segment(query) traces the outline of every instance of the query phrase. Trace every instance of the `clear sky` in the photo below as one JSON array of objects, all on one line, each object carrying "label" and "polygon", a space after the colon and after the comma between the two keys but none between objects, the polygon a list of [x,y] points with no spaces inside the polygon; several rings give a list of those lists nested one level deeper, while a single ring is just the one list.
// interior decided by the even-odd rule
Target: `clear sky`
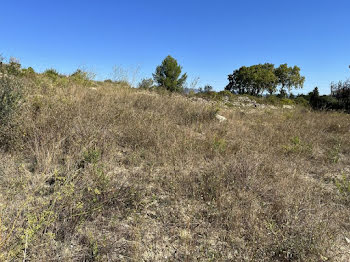
[{"label": "clear sky", "polygon": [[13,56],[19,58],[24,67],[31,66],[38,71],[53,67],[64,73],[70,73],[80,66],[96,72],[98,79],[109,78],[113,67],[117,65],[133,72],[138,68],[138,78],[151,77],[156,67],[169,54],[176,58],[188,75],[189,82],[196,77],[200,77],[200,85],[211,84],[217,90],[222,90],[228,82],[227,75],[241,66],[267,62],[277,64],[285,63],[301,66],[301,72],[306,78],[304,92],[309,92],[317,85],[322,93],[329,93],[329,85],[331,81],[344,80],[350,76],[350,0],[296,0],[292,1],[276,0],[211,0],[179,0],[173,1],[161,0],[106,0],[34,1],[2,0],[0,7],[0,52],[6,57]]}]

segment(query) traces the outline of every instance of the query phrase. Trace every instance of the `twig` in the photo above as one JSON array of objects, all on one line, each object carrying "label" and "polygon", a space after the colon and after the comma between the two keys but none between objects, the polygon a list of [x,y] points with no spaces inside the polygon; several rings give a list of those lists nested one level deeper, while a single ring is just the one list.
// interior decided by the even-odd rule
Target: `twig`
[{"label": "twig", "polygon": [[26,256],[28,243],[28,234],[26,234],[26,239],[25,246],[24,255],[23,262],[27,261],[26,260]]}]

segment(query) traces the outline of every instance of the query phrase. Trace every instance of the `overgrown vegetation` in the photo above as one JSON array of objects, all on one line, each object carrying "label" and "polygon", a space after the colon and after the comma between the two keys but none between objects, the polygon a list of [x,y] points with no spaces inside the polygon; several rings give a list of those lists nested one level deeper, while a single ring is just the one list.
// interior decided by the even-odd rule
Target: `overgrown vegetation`
[{"label": "overgrown vegetation", "polygon": [[[316,112],[301,106],[289,111],[269,108],[251,111],[227,106],[225,102],[241,98],[243,102],[250,96],[238,96],[227,91],[213,92],[209,87],[197,95],[207,99],[198,99],[176,93],[149,92],[150,81],[144,82],[146,88],[134,89],[121,82],[110,81],[100,82],[89,79],[79,71],[68,77],[51,70],[41,74],[33,72],[26,74],[19,68],[20,75],[0,76],[1,112],[2,117],[0,149],[0,261],[257,261],[350,261],[346,237],[350,238],[349,225],[350,209],[348,192],[350,172],[350,115],[339,112]],[[289,105],[297,100],[271,96],[257,99],[270,99],[272,103]],[[227,118],[226,122],[219,122],[215,117],[218,112]]]},{"label": "overgrown vegetation", "polygon": [[318,110],[341,110],[350,113],[350,81],[348,80],[344,82],[341,81],[336,84],[334,83],[331,84],[331,95],[324,95],[320,96],[317,86],[316,88],[306,96],[309,102],[313,109]]}]

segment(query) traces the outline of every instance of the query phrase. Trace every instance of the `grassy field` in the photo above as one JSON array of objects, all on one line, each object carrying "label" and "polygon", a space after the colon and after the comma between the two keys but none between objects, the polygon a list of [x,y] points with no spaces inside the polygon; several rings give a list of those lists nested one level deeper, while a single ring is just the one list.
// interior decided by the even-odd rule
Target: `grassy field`
[{"label": "grassy field", "polygon": [[[11,111],[1,118],[0,137],[0,261],[350,261],[350,115],[334,112],[315,112],[303,107],[292,109],[250,108],[246,110],[216,102],[195,101],[185,96],[134,89],[125,84],[83,81],[67,78],[55,78],[40,75],[21,79],[1,77],[2,88],[9,85],[12,99]],[[215,117],[217,113],[228,119],[220,123]]]}]

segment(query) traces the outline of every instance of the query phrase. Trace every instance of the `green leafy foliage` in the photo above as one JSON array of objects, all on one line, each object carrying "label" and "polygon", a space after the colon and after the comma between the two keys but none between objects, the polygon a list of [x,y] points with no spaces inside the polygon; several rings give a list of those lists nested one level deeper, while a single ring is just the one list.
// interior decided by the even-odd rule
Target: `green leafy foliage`
[{"label": "green leafy foliage", "polygon": [[31,67],[29,67],[25,69],[22,69],[22,72],[24,76],[32,78],[33,76],[34,78],[36,74],[34,69]]},{"label": "green leafy foliage", "polygon": [[280,92],[288,90],[289,92],[292,88],[299,89],[297,88],[302,88],[305,80],[305,77],[300,75],[300,68],[296,66],[292,67],[288,67],[288,65],[286,64],[282,64],[277,68],[275,70],[275,74],[278,79],[278,83],[280,87]]},{"label": "green leafy foliage", "polygon": [[[225,89],[230,91],[233,93],[244,94],[248,94],[256,96],[263,94],[265,92],[272,94],[277,91],[277,85],[281,86],[280,93],[286,94],[286,88],[289,92],[293,88],[302,88],[305,79],[306,78],[300,75],[300,68],[296,66],[292,67],[288,67],[287,64],[280,65],[276,70],[274,66],[275,65],[268,63],[250,66],[248,67],[244,66],[233,72],[233,74],[228,75],[229,84],[227,85]],[[287,95],[283,95],[284,98]]]},{"label": "green leafy foliage", "polygon": [[53,80],[57,79],[60,75],[57,71],[56,69],[50,68],[51,69],[46,69],[43,74],[48,77],[52,79]]},{"label": "green leafy foliage", "polygon": [[341,109],[342,107],[340,102],[334,97],[325,95],[321,96],[320,97],[318,89],[316,86],[313,91],[309,94],[310,100],[310,104],[313,109],[327,110],[334,109]]},{"label": "green leafy foliage", "polygon": [[163,87],[172,92],[182,92],[183,90],[184,85],[187,78],[187,74],[185,72],[182,76],[181,74],[182,68],[179,64],[178,66],[177,60],[172,57],[169,54],[162,62],[162,64],[157,67],[155,72],[153,75],[154,81],[159,85],[157,86]]},{"label": "green leafy foliage", "polygon": [[303,97],[296,97],[294,101],[295,101],[296,104],[301,105],[306,107],[309,106],[309,101],[307,100]]},{"label": "green leafy foliage", "polygon": [[69,76],[69,78],[83,85],[87,85],[89,84],[91,80],[95,78],[95,74],[91,72],[85,70],[79,69],[77,69],[74,73]]},{"label": "green leafy foliage", "polygon": [[232,74],[228,76],[229,83],[225,89],[235,93],[241,94],[260,95],[265,91],[267,91],[272,94],[276,90],[277,78],[274,73],[274,64],[264,63],[266,64],[261,64],[255,65],[248,67],[244,66],[236,70]]}]

